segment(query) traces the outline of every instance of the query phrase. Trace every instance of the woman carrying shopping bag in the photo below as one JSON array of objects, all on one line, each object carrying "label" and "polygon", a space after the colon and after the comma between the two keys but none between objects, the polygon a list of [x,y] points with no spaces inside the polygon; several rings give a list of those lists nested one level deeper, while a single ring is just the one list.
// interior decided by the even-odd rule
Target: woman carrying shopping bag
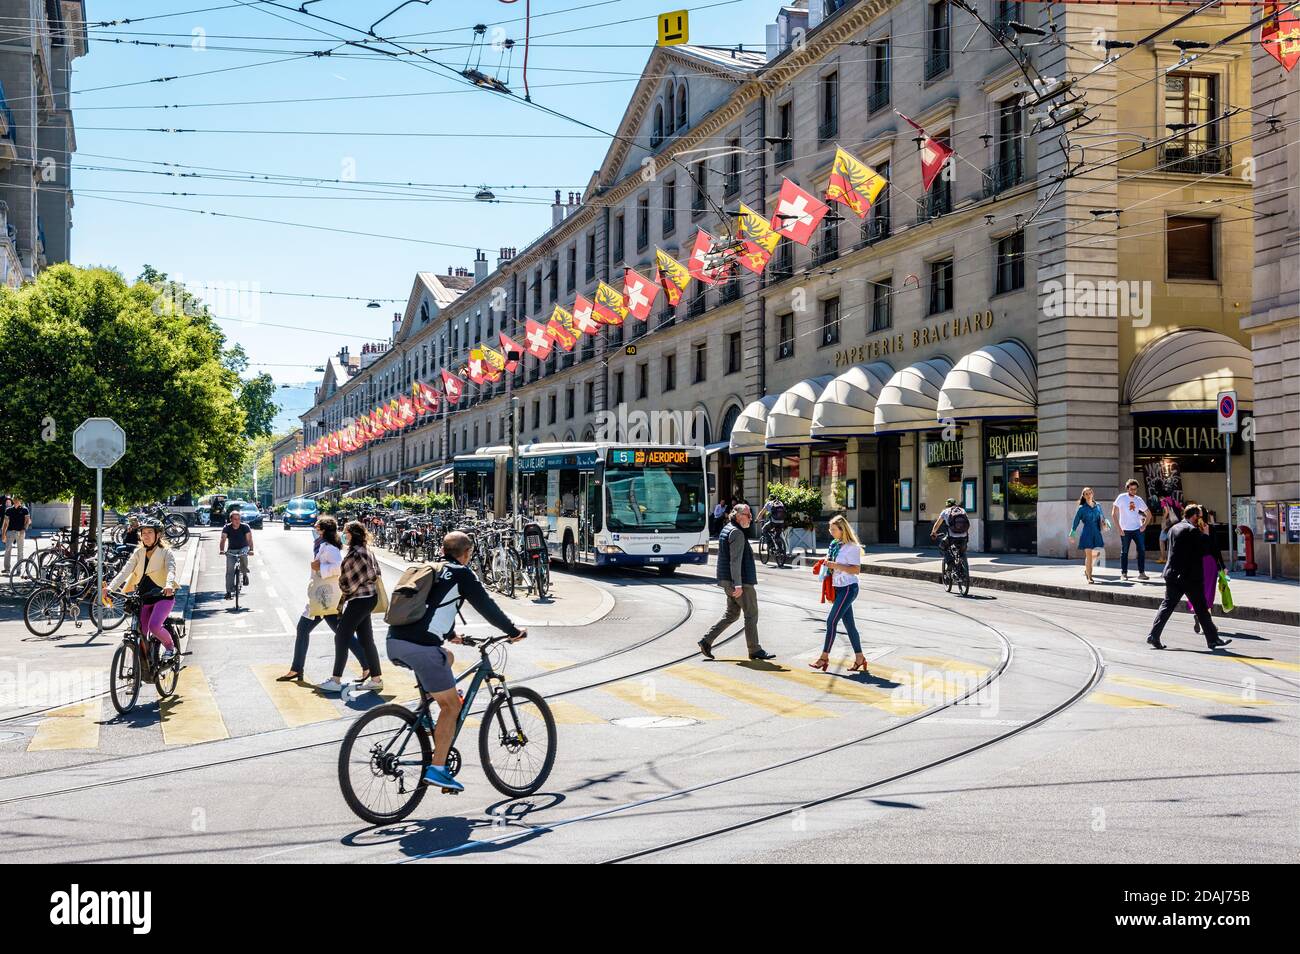
[{"label": "woman carrying shopping bag", "polygon": [[[1203,583],[1207,609],[1212,615],[1221,572],[1226,577],[1222,555],[1214,544],[1212,526],[1207,520],[1203,509],[1193,522],[1205,537],[1203,543],[1205,552],[1202,558],[1202,567]],[[1200,635],[1202,631],[1199,620],[1194,623],[1194,631]],[[1187,603],[1189,611],[1195,613],[1189,599]]]},{"label": "woman carrying shopping bag", "polygon": [[859,587],[857,580],[861,566],[861,547],[852,526],[842,514],[838,514],[830,520],[829,529],[833,538],[822,572],[829,572],[834,594],[834,598],[826,625],[826,635],[821,655],[809,666],[824,671],[828,670],[829,654],[835,640],[838,623],[842,620],[856,657],[850,671],[867,672],[867,661],[862,652],[859,635],[854,619],[852,605],[858,594]]},{"label": "woman carrying shopping bag", "polygon": [[289,671],[276,680],[280,682],[302,681],[307,651],[312,631],[323,620],[332,632],[337,632],[340,597],[339,581],[342,559],[342,547],[336,520],[329,516],[323,516],[315,523],[310,580],[308,586],[308,602],[298,620],[293,659]]},{"label": "woman carrying shopping bag", "polygon": [[363,670],[361,679],[355,689],[359,691],[382,691],[381,664],[371,627],[371,614],[377,610],[382,592],[379,564],[368,546],[368,536],[365,526],[354,519],[343,528],[349,548],[342,561],[339,582],[343,602],[335,638],[335,655],[333,675],[317,687],[324,692],[341,692],[343,688],[343,672],[349,650],[356,656]]}]

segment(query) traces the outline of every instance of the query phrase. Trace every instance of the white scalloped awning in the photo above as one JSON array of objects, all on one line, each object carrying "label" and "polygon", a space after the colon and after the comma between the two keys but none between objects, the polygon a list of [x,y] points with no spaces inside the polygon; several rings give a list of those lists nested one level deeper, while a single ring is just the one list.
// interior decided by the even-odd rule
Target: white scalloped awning
[{"label": "white scalloped awning", "polygon": [[883,387],[875,405],[874,426],[876,432],[887,432],[930,429],[938,426],[937,402],[944,381],[953,364],[945,357],[935,357],[906,367],[895,373]]},{"label": "white scalloped awning", "polygon": [[1183,329],[1164,336],[1149,344],[1135,359],[1130,368],[1125,389],[1125,400],[1132,413],[1197,410],[1215,410],[1219,392],[1236,389],[1238,407],[1249,410],[1253,404],[1253,364],[1250,350],[1234,339],[1208,329]]},{"label": "white scalloped awning", "polygon": [[769,412],[777,400],[777,395],[769,395],[751,403],[744,408],[736,420],[729,438],[729,452],[732,456],[756,453],[765,451],[766,429]]},{"label": "white scalloped awning", "polygon": [[853,366],[833,379],[825,388],[814,409],[810,436],[815,440],[856,436],[871,436],[874,432],[874,416],[876,401],[884,385],[894,374],[893,368],[885,361]]},{"label": "white scalloped awning", "polygon": [[780,394],[768,415],[766,431],[766,447],[779,448],[814,444],[811,432],[813,413],[818,400],[832,379],[831,374],[805,379]]},{"label": "white scalloped awning", "polygon": [[980,348],[962,357],[945,378],[937,404],[938,418],[984,419],[988,418],[1035,417],[1037,401],[1037,374],[1034,358],[1020,342],[1009,340]]}]

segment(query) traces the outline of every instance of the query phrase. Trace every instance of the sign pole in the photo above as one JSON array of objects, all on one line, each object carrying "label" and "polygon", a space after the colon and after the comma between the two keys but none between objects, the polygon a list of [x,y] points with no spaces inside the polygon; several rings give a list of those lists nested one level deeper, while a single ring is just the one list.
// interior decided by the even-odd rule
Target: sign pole
[{"label": "sign pole", "polygon": [[522,513],[520,497],[520,471],[518,429],[518,419],[520,400],[517,396],[513,396],[510,401],[511,407],[511,435],[513,468],[512,485],[513,489],[514,517],[513,523],[516,531],[522,531]]},{"label": "sign pole", "polygon": [[1228,553],[1229,557],[1227,571],[1230,575],[1235,568],[1235,539],[1233,525],[1233,512],[1232,479],[1231,471],[1232,433],[1225,433],[1225,461],[1228,525]]},{"label": "sign pole", "polygon": [[102,479],[103,469],[96,467],[96,532],[95,536],[96,548],[96,558],[95,556],[97,584],[95,600],[99,602],[99,612],[96,616],[96,636],[102,635],[102,625],[104,608],[102,600],[103,584],[103,563],[102,540],[103,509],[102,500]]}]

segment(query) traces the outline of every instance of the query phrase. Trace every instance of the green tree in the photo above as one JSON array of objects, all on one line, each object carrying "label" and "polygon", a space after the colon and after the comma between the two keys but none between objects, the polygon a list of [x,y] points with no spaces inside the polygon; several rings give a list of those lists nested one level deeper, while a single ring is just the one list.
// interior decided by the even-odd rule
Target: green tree
[{"label": "green tree", "polygon": [[263,372],[248,378],[242,377],[249,367],[249,361],[242,345],[237,343],[223,354],[223,364],[241,377],[236,397],[245,414],[244,435],[249,438],[270,436],[273,422],[281,407],[274,401],[276,386],[271,376]]},{"label": "green tree", "polygon": [[94,474],[73,457],[72,432],[86,417],[110,416],[127,432],[126,456],[104,474],[105,500],[114,505],[131,504],[234,480],[244,457],[245,415],[236,398],[238,375],[222,363],[224,337],[204,308],[189,307],[193,299],[173,284],[137,282],[133,287],[113,270],[58,264],[17,291],[0,289],[0,381],[4,382],[0,423],[0,484],[34,500],[74,499],[74,520],[79,519],[80,501],[94,496]]}]

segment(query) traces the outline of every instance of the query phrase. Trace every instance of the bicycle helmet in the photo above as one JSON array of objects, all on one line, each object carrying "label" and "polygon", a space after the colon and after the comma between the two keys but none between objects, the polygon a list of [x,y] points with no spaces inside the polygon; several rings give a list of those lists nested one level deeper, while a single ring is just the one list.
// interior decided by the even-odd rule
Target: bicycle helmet
[{"label": "bicycle helmet", "polygon": [[156,518],[148,517],[139,521],[139,529],[152,529],[156,531],[161,532],[163,528],[162,522]]}]

